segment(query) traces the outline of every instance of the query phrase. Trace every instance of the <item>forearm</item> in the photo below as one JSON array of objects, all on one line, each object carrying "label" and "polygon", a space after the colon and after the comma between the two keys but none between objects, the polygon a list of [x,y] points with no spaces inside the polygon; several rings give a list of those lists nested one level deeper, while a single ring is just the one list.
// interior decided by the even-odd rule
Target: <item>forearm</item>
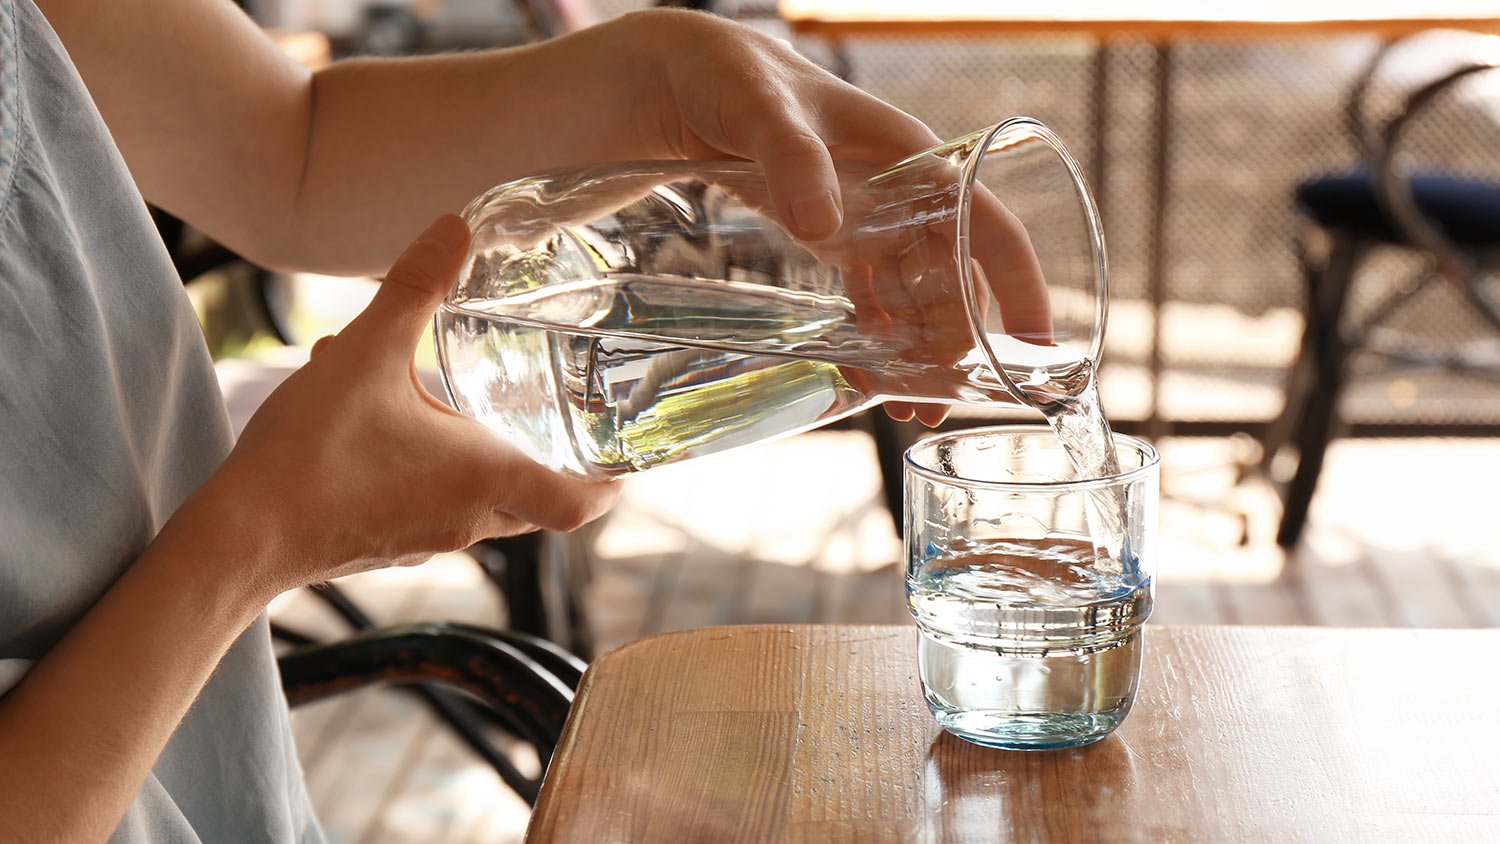
[{"label": "forearm", "polygon": [[[175,514],[139,559],[64,638],[0,701],[0,842],[102,841],[110,835],[174,731],[226,652],[272,597],[288,589],[394,564],[415,564],[436,552],[468,548],[480,540],[543,528],[565,532],[601,515],[620,493],[616,485],[566,478],[528,460],[484,427],[434,399],[413,377],[411,358],[467,254],[468,230],[450,215],[435,222],[391,267],[374,301],[263,402],[221,467]],[[224,730],[244,728],[231,717]]]},{"label": "forearm", "polygon": [[647,44],[656,29],[676,26],[688,13],[633,15],[552,42],[511,50],[409,59],[345,61],[313,74],[292,62],[228,0],[119,0],[103,4],[74,0],[39,0],[44,12],[65,43],[145,197],[259,263],[276,268],[365,275],[385,269],[410,238],[438,212],[455,210],[479,192],[502,180],[568,164],[668,154],[641,141],[653,113],[642,105],[662,100],[642,95],[654,82],[658,51]]},{"label": "forearm", "polygon": [[195,497],[169,523],[155,541],[87,615],[0,702],[0,841],[105,841],[113,832],[166,743],[228,648],[261,610],[269,596],[262,587],[236,579],[235,572],[253,570],[248,543],[237,543],[238,533],[207,517],[202,499]]},{"label": "forearm", "polygon": [[[313,81],[311,130],[304,176],[295,196],[296,241],[285,243],[281,262],[336,273],[373,273],[388,265],[413,234],[438,213],[456,211],[477,194],[502,181],[553,168],[601,161],[664,156],[669,151],[646,139],[658,136],[642,103],[650,101],[642,89],[654,84],[650,52],[642,48],[650,28],[631,18],[542,44],[509,50],[401,60],[345,61],[317,73]],[[660,26],[664,15],[648,22]]]},{"label": "forearm", "polygon": [[267,267],[351,274],[379,273],[414,232],[436,212],[453,210],[497,182],[547,169],[637,158],[744,158],[764,165],[777,213],[807,239],[827,238],[841,223],[832,154],[896,159],[936,141],[921,123],[814,68],[783,43],[711,16],[679,10],[640,11],[555,41],[508,51],[420,59],[349,62],[311,74],[291,61],[228,0],[38,0],[70,51],[146,198],[192,223],[219,241]]}]

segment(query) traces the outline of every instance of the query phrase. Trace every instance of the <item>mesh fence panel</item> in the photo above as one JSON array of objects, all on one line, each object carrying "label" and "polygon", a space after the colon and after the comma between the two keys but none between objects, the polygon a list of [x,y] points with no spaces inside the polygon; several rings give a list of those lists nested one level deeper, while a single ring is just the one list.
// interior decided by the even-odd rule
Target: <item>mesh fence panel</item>
[{"label": "mesh fence panel", "polygon": [[[1164,235],[1166,309],[1161,326],[1165,365],[1160,401],[1168,420],[1260,420],[1280,409],[1279,387],[1299,337],[1302,288],[1297,244],[1305,225],[1292,205],[1297,182],[1330,171],[1347,171],[1357,163],[1357,149],[1345,130],[1343,107],[1352,80],[1376,46],[1372,38],[1273,41],[1209,41],[1178,44],[1172,52],[1167,214]],[[1083,160],[1093,154],[1094,43],[1085,39],[1052,38],[855,40],[846,47],[854,82],[929,122],[940,135],[951,136],[1013,114],[1030,114],[1053,126]],[[1147,294],[1154,196],[1151,168],[1157,140],[1154,116],[1158,50],[1147,43],[1117,42],[1107,56],[1105,180],[1098,186],[1109,243],[1115,311]],[[1352,422],[1477,423],[1500,420],[1500,388],[1489,380],[1428,370],[1394,374],[1355,383],[1345,407]],[[1497,80],[1480,79],[1444,98],[1412,127],[1407,147],[1424,168],[1435,166],[1500,174]],[[1396,323],[1403,331],[1452,348],[1494,334],[1451,290],[1436,289],[1413,300]],[[1357,280],[1352,311],[1380,300],[1422,268],[1422,261],[1399,249],[1376,251]],[[1446,48],[1412,49],[1403,72],[1377,77],[1370,96],[1377,116],[1401,101],[1414,82],[1431,78],[1456,60]],[[1103,379],[1135,383],[1148,352],[1149,328],[1111,346]],[[1125,417],[1146,410],[1127,401],[1113,412]],[[1244,332],[1238,342],[1225,340],[1227,331]]]},{"label": "mesh fence panel", "polygon": [[[1297,246],[1306,226],[1292,205],[1297,182],[1325,172],[1351,170],[1359,152],[1346,130],[1343,108],[1351,83],[1377,47],[1373,37],[1185,41],[1173,47],[1164,275],[1167,306],[1160,324],[1165,366],[1159,399],[1165,419],[1262,421],[1280,410],[1282,381],[1299,339],[1303,291]],[[922,118],[942,137],[953,137],[1018,113],[1037,117],[1057,131],[1081,161],[1093,168],[1095,41],[1085,38],[1032,36],[1016,38],[851,39],[842,49],[854,83]],[[1103,383],[1117,386],[1110,412],[1123,418],[1144,415],[1152,318],[1146,306],[1153,220],[1157,49],[1147,42],[1112,40],[1106,63],[1104,180],[1097,185],[1110,251],[1113,310]],[[1484,379],[1433,371],[1407,371],[1358,379],[1348,393],[1345,416],[1356,423],[1500,423],[1500,385]],[[1437,166],[1500,175],[1500,73],[1464,85],[1440,101],[1410,131],[1407,150],[1426,167]],[[1497,58],[1495,40],[1445,32],[1411,38],[1394,48],[1369,92],[1370,111],[1377,120],[1394,113],[1412,87],[1469,58]],[[1451,349],[1493,334],[1451,290],[1435,289],[1415,299],[1392,327]],[[1422,260],[1398,249],[1381,249],[1369,257],[1352,292],[1350,314],[1365,313],[1422,270]],[[786,37],[786,28],[765,19],[766,0],[718,0],[717,11]],[[795,46],[817,62],[836,65],[830,45],[818,39],[796,39]],[[602,18],[653,5],[645,0],[593,0]]]}]

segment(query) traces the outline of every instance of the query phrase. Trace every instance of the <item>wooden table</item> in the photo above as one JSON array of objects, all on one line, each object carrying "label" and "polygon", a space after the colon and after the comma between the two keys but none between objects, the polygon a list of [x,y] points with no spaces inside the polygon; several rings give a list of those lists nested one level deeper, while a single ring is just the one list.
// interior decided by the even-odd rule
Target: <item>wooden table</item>
[{"label": "wooden table", "polygon": [[1009,752],[974,746],[939,731],[925,709],[916,678],[914,629],[905,627],[763,626],[700,629],[639,640],[598,659],[588,671],[543,788],[526,840],[534,842],[847,842],[1130,841],[1418,842],[1500,841],[1500,631],[1149,626],[1144,674],[1134,713],[1116,734],[1091,747],[1055,752]]},{"label": "wooden table", "polygon": [[[1154,201],[1148,248],[1147,293],[1156,321],[1148,354],[1150,393],[1145,430],[1152,438],[1170,434],[1160,416],[1161,378],[1164,366],[1159,319],[1165,302],[1165,227],[1170,199],[1168,165],[1173,130],[1171,104],[1173,44],[1181,40],[1210,37],[1261,38],[1374,34],[1391,39],[1434,29],[1453,29],[1500,35],[1500,4],[1493,0],[1269,0],[1217,4],[1194,0],[1048,0],[1040,3],[1009,0],[778,0],[778,13],[796,35],[821,37],[830,43],[839,74],[848,79],[853,71],[843,45],[849,38],[952,36],[1080,35],[1096,39],[1090,96],[1093,127],[1091,178],[1108,229],[1108,198],[1102,195],[1105,178],[1109,54],[1112,42],[1122,37],[1148,40],[1154,48],[1152,131],[1155,145],[1150,171]],[[1330,116],[1330,132],[1339,131],[1337,119]]]}]

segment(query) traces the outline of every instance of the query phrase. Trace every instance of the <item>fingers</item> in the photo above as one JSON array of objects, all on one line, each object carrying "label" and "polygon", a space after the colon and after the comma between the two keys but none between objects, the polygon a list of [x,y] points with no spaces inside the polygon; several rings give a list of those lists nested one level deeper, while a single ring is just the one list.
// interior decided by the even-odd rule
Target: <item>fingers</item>
[{"label": "fingers", "polygon": [[431,476],[439,479],[468,517],[465,522],[481,535],[498,536],[504,531],[514,532],[515,522],[566,532],[600,517],[614,504],[624,484],[560,474],[532,460],[481,423],[459,414],[448,414],[425,436],[431,455],[428,462]]},{"label": "fingers", "polygon": [[830,154],[822,139],[809,127],[798,119],[786,117],[780,120],[770,120],[758,133],[750,151],[752,157],[764,168],[769,189],[779,217],[786,222],[792,234],[799,239],[816,241],[832,236],[842,226],[843,212],[838,182]]},{"label": "fingers", "polygon": [[898,422],[908,422],[913,419],[915,412],[915,405],[909,402],[899,401],[888,401],[883,406],[885,411],[889,417]]},{"label": "fingers", "polygon": [[914,418],[926,427],[935,428],[943,423],[949,415],[951,409],[947,406],[938,404],[917,404],[899,401],[885,402],[884,408],[888,416],[899,422],[909,422]]},{"label": "fingers", "polygon": [[1042,269],[1026,228],[989,190],[976,182],[971,209],[969,242],[972,256],[983,269],[975,285],[988,287],[998,302],[1002,323],[1006,333],[1026,341],[1046,345],[1053,341],[1053,327],[1050,296]]},{"label": "fingers", "polygon": [[[1053,329],[1050,298],[1039,260],[1024,225],[983,184],[975,183],[970,217],[971,253],[983,268],[1000,309],[1002,322],[1007,333],[1037,343],[1051,343]],[[862,92],[848,100],[824,121],[836,128],[839,141],[830,144],[839,154],[864,155],[899,158],[938,146],[942,141],[921,121]],[[919,207],[907,209],[915,214]]]},{"label": "fingers", "polygon": [[499,491],[503,503],[494,511],[503,518],[516,518],[545,529],[568,532],[597,519],[611,508],[621,493],[623,485],[614,481],[587,480],[561,475],[524,459],[512,457],[507,458],[508,473],[496,480],[505,487]]},{"label": "fingers", "polygon": [[941,424],[947,417],[951,409],[945,405],[927,404],[919,404],[914,406],[914,413],[917,420],[927,427],[934,428]]},{"label": "fingers", "polygon": [[462,218],[449,214],[438,218],[406,249],[386,275],[370,305],[340,334],[383,350],[388,357],[405,365],[410,359],[420,338],[426,331],[437,307],[449,292],[466,257],[470,233]]},{"label": "fingers", "polygon": [[882,165],[889,165],[908,156],[937,146],[942,141],[926,124],[896,107],[854,88],[838,109],[832,112],[826,121],[837,134],[837,139],[829,144],[838,156],[845,156]]}]

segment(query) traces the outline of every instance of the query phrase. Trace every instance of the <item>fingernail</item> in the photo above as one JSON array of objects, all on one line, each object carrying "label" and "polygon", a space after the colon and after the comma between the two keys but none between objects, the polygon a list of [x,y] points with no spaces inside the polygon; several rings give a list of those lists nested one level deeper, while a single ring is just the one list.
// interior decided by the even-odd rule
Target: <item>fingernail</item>
[{"label": "fingernail", "polygon": [[803,235],[816,238],[830,236],[840,228],[842,214],[831,193],[825,191],[817,195],[804,197],[793,200],[791,207],[793,221]]}]

